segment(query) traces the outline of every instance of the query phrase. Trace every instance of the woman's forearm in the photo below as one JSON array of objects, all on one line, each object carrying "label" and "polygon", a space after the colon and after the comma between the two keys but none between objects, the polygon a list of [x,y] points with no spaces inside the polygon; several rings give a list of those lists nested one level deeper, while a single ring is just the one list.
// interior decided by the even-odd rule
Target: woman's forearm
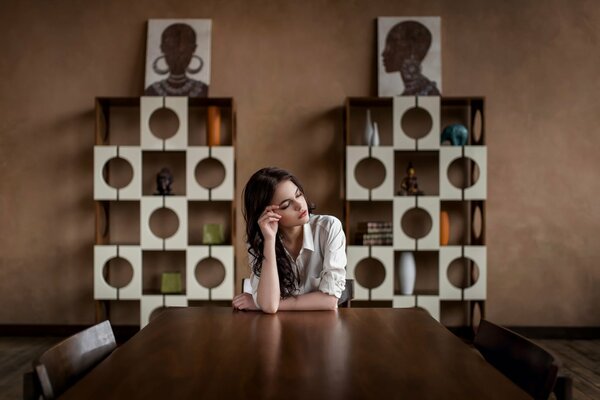
[{"label": "woman's forearm", "polygon": [[266,239],[264,243],[263,252],[264,256],[259,284],[257,290],[257,301],[260,308],[267,313],[275,313],[279,309],[280,303],[280,294],[279,281],[276,262],[275,243],[275,239]]},{"label": "woman's forearm", "polygon": [[290,311],[297,310],[333,310],[337,308],[337,297],[318,291],[314,292],[308,293],[305,294],[280,300],[279,305],[279,310],[286,310]]}]

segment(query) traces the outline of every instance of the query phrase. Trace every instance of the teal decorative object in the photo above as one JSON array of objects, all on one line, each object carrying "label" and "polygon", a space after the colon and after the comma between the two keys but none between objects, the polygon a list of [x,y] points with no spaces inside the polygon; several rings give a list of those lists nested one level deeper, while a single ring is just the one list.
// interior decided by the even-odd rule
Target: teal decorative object
[{"label": "teal decorative object", "polygon": [[222,224],[203,224],[203,244],[208,245],[216,245],[224,243],[224,232]]},{"label": "teal decorative object", "polygon": [[452,124],[445,127],[442,133],[441,138],[441,143],[448,141],[454,146],[463,146],[467,144],[468,136],[468,130],[464,125],[460,124]]}]

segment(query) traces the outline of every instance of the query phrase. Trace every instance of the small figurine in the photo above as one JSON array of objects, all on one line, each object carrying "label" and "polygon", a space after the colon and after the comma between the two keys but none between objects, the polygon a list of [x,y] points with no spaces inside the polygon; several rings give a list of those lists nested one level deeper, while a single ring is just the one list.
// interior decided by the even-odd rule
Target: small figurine
[{"label": "small figurine", "polygon": [[409,195],[407,196],[414,195],[422,195],[424,194],[422,190],[419,190],[418,185],[417,178],[414,167],[410,161],[407,168],[407,175],[402,180],[401,185],[401,189],[399,194],[404,196]]},{"label": "small figurine", "polygon": [[452,124],[447,126],[446,126],[442,132],[441,139],[441,143],[448,141],[454,146],[463,146],[467,144],[468,134],[468,130],[464,125],[460,124]]},{"label": "small figurine", "polygon": [[156,177],[156,191],[155,195],[173,195],[171,186],[173,181],[173,176],[168,168],[162,168]]}]

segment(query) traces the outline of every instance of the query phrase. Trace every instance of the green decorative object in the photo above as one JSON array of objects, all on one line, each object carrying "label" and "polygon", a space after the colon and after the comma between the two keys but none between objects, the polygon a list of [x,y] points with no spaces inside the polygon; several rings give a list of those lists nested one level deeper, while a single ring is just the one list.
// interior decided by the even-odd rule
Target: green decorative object
[{"label": "green decorative object", "polygon": [[181,273],[177,272],[167,272],[162,274],[161,279],[161,293],[182,293],[182,284]]},{"label": "green decorative object", "polygon": [[203,224],[203,244],[210,245],[216,245],[224,243],[224,232],[222,224]]}]

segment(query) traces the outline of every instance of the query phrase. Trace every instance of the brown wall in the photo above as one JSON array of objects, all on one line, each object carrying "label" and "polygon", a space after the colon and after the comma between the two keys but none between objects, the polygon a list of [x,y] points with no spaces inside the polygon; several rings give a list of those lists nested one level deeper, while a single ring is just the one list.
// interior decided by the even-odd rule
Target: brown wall
[{"label": "brown wall", "polygon": [[[95,96],[138,96],[143,88],[147,18],[213,18],[212,96],[235,96],[238,111],[237,196],[253,170],[272,163],[295,171],[320,207],[318,211],[341,216],[339,165],[342,157],[341,106],[346,96],[376,95],[375,17],[380,16],[438,15],[442,17],[443,94],[448,95],[482,95],[487,97],[488,187],[488,317],[502,324],[530,326],[600,326],[600,251],[596,241],[600,217],[598,172],[600,168],[598,122],[600,8],[592,1],[400,1],[378,0],[350,1],[235,0],[223,1],[26,1],[8,0],[0,3],[1,50],[0,65],[0,165],[3,177],[0,188],[0,324],[85,324],[93,322],[92,279],[92,250],[94,223],[92,192],[93,102]],[[238,279],[247,274],[242,245],[237,253]],[[241,244],[242,220],[239,212],[237,224]]]}]

